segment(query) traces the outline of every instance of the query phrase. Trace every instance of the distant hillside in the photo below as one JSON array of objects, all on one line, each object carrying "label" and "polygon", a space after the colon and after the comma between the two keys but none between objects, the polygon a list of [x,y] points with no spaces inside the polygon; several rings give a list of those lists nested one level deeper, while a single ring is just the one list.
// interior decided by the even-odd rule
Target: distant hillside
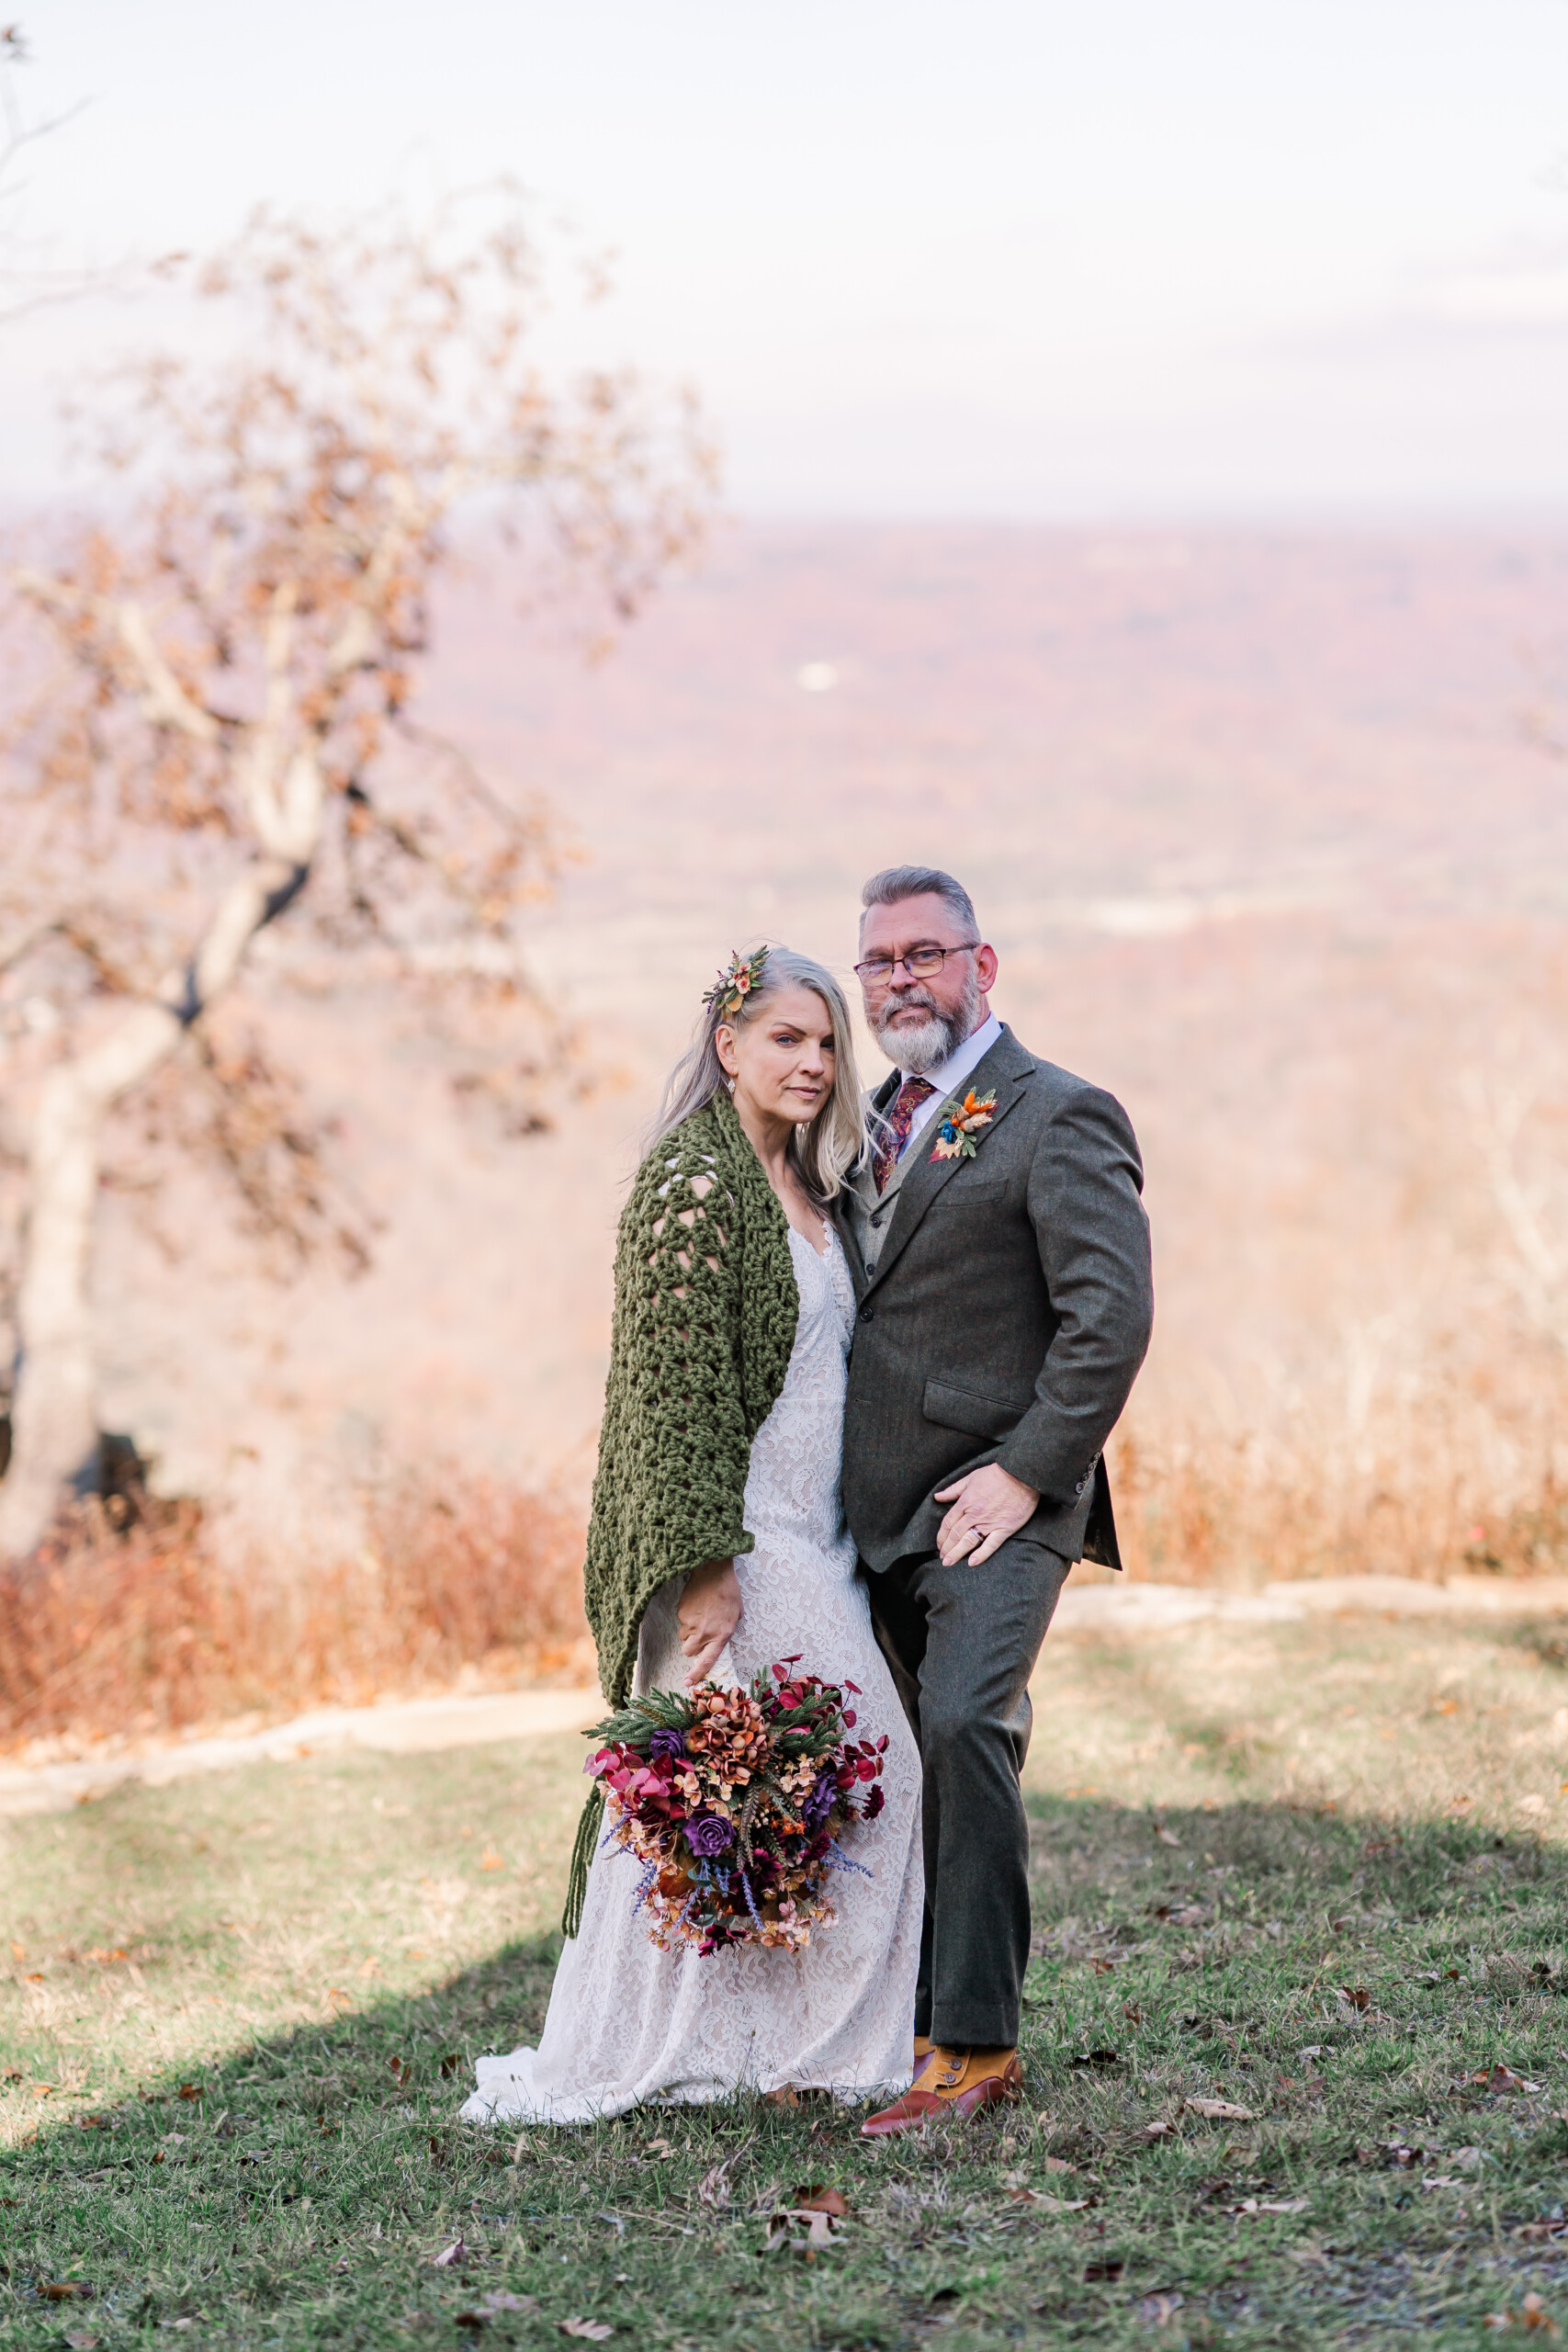
[{"label": "distant hillside", "polygon": [[592,669],[517,618],[503,582],[474,582],[441,614],[434,693],[446,722],[504,775],[551,800],[586,853],[539,923],[538,969],[570,992],[603,1088],[548,1139],[508,1144],[457,1113],[438,1038],[386,1022],[367,991],[314,994],[308,954],[283,925],[251,995],[341,1123],[347,1168],[385,1224],[377,1271],[352,1288],[321,1272],[289,1294],[256,1283],[220,1220],[178,1206],[189,1250],[175,1288],[130,1203],[115,1203],[105,1267],[110,1418],[164,1453],[166,1482],[220,1488],[319,1529],[343,1475],[380,1453],[451,1453],[509,1474],[587,1465],[604,1366],[614,1219],[640,1125],[721,953],[757,935],[791,941],[847,969],[863,874],[893,860],[933,859],[968,879],[1004,960],[998,1003],[1031,1046],[1114,1087],[1144,1136],[1162,1279],[1158,1340],[1134,1415],[1138,1524],[1155,1557],[1223,1564],[1245,1518],[1251,1554],[1279,1561],[1311,1510],[1318,1541],[1420,1566],[1477,1526],[1540,1510],[1552,1462],[1568,1487],[1552,1314],[1498,1204],[1503,1129],[1527,1098],[1511,1162],[1553,1234],[1568,1148],[1561,961],[1568,899],[1568,775],[1522,741],[1532,649],[1568,683],[1568,537],[1100,534],[948,527],[733,530],[703,576],[670,594]]}]

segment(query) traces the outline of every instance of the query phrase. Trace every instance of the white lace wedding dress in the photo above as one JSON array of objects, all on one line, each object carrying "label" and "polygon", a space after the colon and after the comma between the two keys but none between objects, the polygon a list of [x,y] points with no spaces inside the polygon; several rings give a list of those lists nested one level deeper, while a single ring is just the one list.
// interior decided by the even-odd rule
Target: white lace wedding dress
[{"label": "white lace wedding dress", "polygon": [[[736,1560],[743,1603],[741,1620],[714,1679],[749,1682],[755,1670],[798,1653],[806,1669],[861,1686],[855,1736],[887,1735],[882,1815],[848,1833],[844,1849],[874,1874],[835,1879],[836,1919],[800,1954],[759,1950],[661,1954],[634,1906],[639,1867],[627,1854],[602,1846],[590,1871],[581,1934],[563,1950],[539,2046],[478,2059],[478,2087],[461,2111],[469,2121],[578,2123],[619,2113],[641,2102],[712,2100],[741,2088],[818,2087],[852,2100],[908,2086],[923,1897],[918,1752],[874,1637],[840,1503],[841,1431],[853,1293],[839,1240],[829,1234],[826,1255],[792,1230],[789,1241],[801,1299],[797,1331],[784,1389],[753,1443],[744,1518],[757,1548]],[[680,1589],[672,1583],[657,1596],[641,1626],[637,1688],[682,1689],[687,1670],[675,1619]]]}]

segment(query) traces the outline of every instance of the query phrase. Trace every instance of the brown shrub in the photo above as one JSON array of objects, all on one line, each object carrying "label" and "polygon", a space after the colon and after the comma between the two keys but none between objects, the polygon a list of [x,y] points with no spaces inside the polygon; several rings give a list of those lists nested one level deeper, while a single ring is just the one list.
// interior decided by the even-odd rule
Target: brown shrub
[{"label": "brown shrub", "polygon": [[1359,1474],[1307,1454],[1280,1458],[1216,1434],[1160,1442],[1131,1426],[1119,1430],[1108,1451],[1123,1564],[1134,1579],[1252,1589],[1264,1582],[1374,1573],[1438,1582],[1455,1574],[1518,1577],[1568,1572],[1568,1491],[1547,1463],[1512,1497],[1488,1496],[1472,1463],[1456,1465],[1437,1442]]},{"label": "brown shrub", "polygon": [[48,1736],[164,1732],[254,1712],[274,1715],[317,1702],[363,1702],[380,1693],[448,1686],[467,1670],[497,1684],[572,1669],[591,1677],[581,1600],[581,1529],[577,1515],[558,1500],[470,1479],[441,1486],[412,1476],[365,1498],[366,1543],[356,1557],[292,1566],[278,1559],[226,1560],[208,1539],[197,1505],[89,1501],[68,1515],[34,1560],[0,1571],[0,1747]]}]

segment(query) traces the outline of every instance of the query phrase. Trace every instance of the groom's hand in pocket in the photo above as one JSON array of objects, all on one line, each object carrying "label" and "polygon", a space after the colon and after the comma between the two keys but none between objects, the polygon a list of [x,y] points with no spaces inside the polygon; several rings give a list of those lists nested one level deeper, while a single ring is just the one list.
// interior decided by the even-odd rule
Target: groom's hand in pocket
[{"label": "groom's hand in pocket", "polygon": [[682,1651],[689,1662],[688,1687],[693,1687],[708,1676],[736,1630],[741,1615],[741,1594],[732,1560],[724,1558],[705,1562],[689,1578],[677,1612]]},{"label": "groom's hand in pocket", "polygon": [[981,1565],[1032,1518],[1039,1501],[1038,1492],[993,1463],[979,1468],[934,1494],[934,1501],[952,1503],[938,1530],[938,1549],[943,1566],[951,1566],[968,1555],[972,1566]]}]

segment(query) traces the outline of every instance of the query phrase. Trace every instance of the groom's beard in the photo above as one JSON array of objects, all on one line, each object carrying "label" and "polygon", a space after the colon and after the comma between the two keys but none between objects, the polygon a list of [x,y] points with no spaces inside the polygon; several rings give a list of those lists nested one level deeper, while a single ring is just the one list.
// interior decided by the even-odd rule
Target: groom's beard
[{"label": "groom's beard", "polygon": [[[891,1062],[912,1075],[924,1076],[945,1062],[977,1025],[980,989],[972,963],[968,967],[964,996],[957,1012],[950,1016],[941,1012],[929,994],[917,985],[902,991],[897,1001],[888,1001],[874,1029],[879,1046]],[[922,1008],[929,1017],[922,1024],[894,1024],[893,1016],[912,1007]]]}]

